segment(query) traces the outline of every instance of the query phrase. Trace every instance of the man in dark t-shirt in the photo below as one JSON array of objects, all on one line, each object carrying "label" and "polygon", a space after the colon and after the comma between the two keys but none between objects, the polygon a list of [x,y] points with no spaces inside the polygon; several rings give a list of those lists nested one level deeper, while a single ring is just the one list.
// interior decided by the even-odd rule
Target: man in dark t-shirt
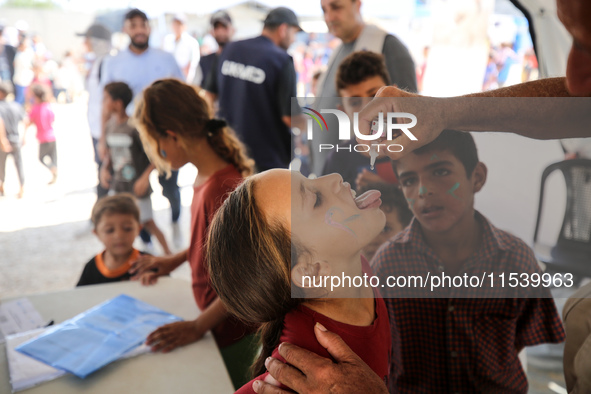
[{"label": "man in dark t-shirt", "polygon": [[[218,45],[218,50],[215,52],[201,57],[198,67],[198,70],[195,83],[198,84],[205,89],[209,78],[215,78],[215,73],[211,73],[211,69],[216,71],[219,57],[225,47],[231,40],[235,31],[233,27],[230,15],[225,10],[219,10],[212,14],[210,21],[211,27],[211,31],[210,32]],[[198,81],[197,78],[202,78]]]},{"label": "man in dark t-shirt", "polygon": [[226,119],[248,149],[250,156],[254,159],[258,172],[273,168],[287,168],[291,160],[291,144],[292,138],[290,128],[293,122],[291,98],[296,96],[296,75],[292,58],[285,51],[294,41],[296,32],[301,31],[296,15],[288,8],[280,7],[270,11],[265,20],[262,34],[254,38],[228,44],[220,56],[215,73],[216,78],[211,78],[206,88],[215,97],[219,98],[219,116]]}]

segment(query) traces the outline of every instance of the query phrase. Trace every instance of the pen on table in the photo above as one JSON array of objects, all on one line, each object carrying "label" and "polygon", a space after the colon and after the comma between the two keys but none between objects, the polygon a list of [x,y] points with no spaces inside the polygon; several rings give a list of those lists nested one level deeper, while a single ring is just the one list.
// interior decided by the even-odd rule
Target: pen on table
[{"label": "pen on table", "polygon": [[54,325],[54,320],[50,320],[43,328],[46,328],[51,326]]}]

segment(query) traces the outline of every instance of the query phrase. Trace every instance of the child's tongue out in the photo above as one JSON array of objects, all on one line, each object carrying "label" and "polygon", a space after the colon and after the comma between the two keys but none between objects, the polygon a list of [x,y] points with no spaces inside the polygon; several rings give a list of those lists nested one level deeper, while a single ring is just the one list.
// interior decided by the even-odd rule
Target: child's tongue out
[{"label": "child's tongue out", "polygon": [[380,199],[381,193],[376,190],[370,190],[355,198],[355,202],[358,208],[363,210],[369,208],[377,207],[381,205],[381,201]]}]

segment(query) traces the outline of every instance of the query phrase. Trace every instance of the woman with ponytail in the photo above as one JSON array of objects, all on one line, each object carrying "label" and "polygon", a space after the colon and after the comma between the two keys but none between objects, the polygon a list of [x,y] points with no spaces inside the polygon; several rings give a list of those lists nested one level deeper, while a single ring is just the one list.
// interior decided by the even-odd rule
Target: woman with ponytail
[{"label": "woman with ponytail", "polygon": [[[384,380],[388,378],[390,362],[399,365],[396,359],[390,360],[392,339],[386,304],[366,281],[357,287],[359,279],[372,275],[369,265],[360,252],[385,226],[385,216],[379,208],[381,201],[379,191],[371,190],[356,198],[349,185],[337,173],[312,180],[289,170],[276,169],[263,172],[248,178],[229,196],[218,210],[210,226],[206,250],[212,285],[229,312],[246,322],[258,325],[262,351],[252,367],[253,380],[240,388],[238,393],[253,393],[253,383],[266,377],[265,361],[270,355],[285,362],[278,352],[279,343],[288,342],[330,359],[329,353],[316,340],[314,329],[326,329],[340,335],[350,348]],[[352,283],[334,287],[331,278],[358,278]]]},{"label": "woman with ponytail", "polygon": [[196,320],[173,323],[159,328],[148,336],[147,344],[152,346],[152,350],[167,352],[179,347],[199,340],[207,331],[212,330],[235,387],[239,387],[248,380],[248,368],[256,353],[253,328],[228,315],[225,308],[211,286],[205,259],[204,247],[208,227],[214,214],[230,192],[247,176],[252,174],[254,162],[246,156],[244,147],[223,120],[212,118],[207,103],[192,87],[177,80],[166,79],[155,82],[143,92],[142,100],[136,104],[135,122],[148,155],[161,172],[177,169],[188,163],[195,165],[198,171],[193,193],[190,245],[188,249],[173,256],[140,258],[131,268],[132,279],[137,279],[146,285],[155,283],[159,276],[168,274],[185,261],[189,261],[192,272],[192,286],[195,299],[201,313]]}]

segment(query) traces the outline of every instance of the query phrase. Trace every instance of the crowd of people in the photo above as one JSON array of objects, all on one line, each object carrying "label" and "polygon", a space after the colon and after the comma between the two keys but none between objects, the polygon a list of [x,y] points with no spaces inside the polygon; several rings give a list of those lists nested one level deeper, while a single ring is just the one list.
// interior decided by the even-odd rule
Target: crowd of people
[{"label": "crowd of people", "polygon": [[[331,36],[330,52],[321,51],[313,37],[292,56],[288,52],[302,28],[296,14],[287,7],[274,8],[265,16],[261,33],[256,37],[233,42],[232,17],[223,9],[212,14],[209,27],[219,49],[208,55],[201,54],[198,41],[186,33],[186,17],[177,14],[161,49],[150,46],[150,22],[145,12],[134,8],[125,14],[123,28],[130,45],[111,55],[111,31],[95,23],[82,34],[93,59],[86,78],[89,125],[98,166],[97,201],[92,212],[93,231],[105,247],[84,266],[78,286],[130,279],[150,286],[188,260],[190,266],[194,299],[201,312],[195,320],[168,324],[152,332],[146,340],[153,350],[167,352],[200,340],[211,329],[237,393],[328,392],[527,392],[528,382],[518,355],[526,346],[565,341],[565,330],[549,290],[516,298],[474,296],[466,299],[451,291],[442,297],[426,299],[383,295],[375,286],[330,289],[305,282],[335,275],[391,277],[434,274],[475,275],[496,269],[541,274],[533,252],[522,240],[496,227],[474,208],[474,196],[486,185],[487,167],[479,158],[471,131],[504,130],[535,138],[588,137],[588,100],[563,106],[560,119],[539,117],[531,124],[506,122],[529,110],[538,115],[541,108],[516,108],[514,102],[492,108],[466,105],[466,98],[415,100],[412,107],[399,98],[417,97],[424,66],[416,67],[407,47],[398,37],[363,20],[360,0],[321,0],[323,14]],[[21,144],[17,123],[27,120],[36,124],[41,160],[57,178],[57,157],[49,94],[40,77],[27,85],[17,78],[15,57],[15,74],[0,87],[0,188],[4,180],[4,163],[9,153],[18,161]],[[559,15],[574,39],[566,78],[552,78],[473,95],[485,97],[591,95],[591,25],[591,7],[585,4],[574,12],[568,3],[559,1]],[[172,231],[179,231],[180,201],[178,170],[188,163],[197,168],[191,208],[190,244],[174,255],[153,217],[149,175],[157,170],[164,195],[170,202]],[[369,129],[379,113],[410,112],[423,121],[412,131],[421,138],[412,146],[407,132],[379,142],[405,146],[370,162],[370,152],[350,148],[374,133]],[[295,143],[311,152],[308,172],[319,176],[308,177],[288,169],[294,157],[292,129],[306,130],[311,123],[305,111],[318,115],[328,109],[360,122],[349,122],[351,139],[341,140],[340,117],[321,117],[327,132]],[[591,352],[565,358],[568,390],[591,390],[587,374]],[[321,99],[302,109],[292,98],[298,96],[298,86]],[[581,305],[569,309],[566,333],[568,343],[569,322],[589,319]],[[165,253],[159,257],[149,247],[154,235]],[[138,235],[145,242],[146,252],[133,248]],[[25,175],[17,163],[22,195]],[[2,55],[6,59],[12,48],[4,43]],[[588,333],[577,340],[589,343]],[[561,118],[572,120],[566,129]],[[337,149],[322,152],[329,144]],[[5,99],[13,91],[15,101]]]}]

